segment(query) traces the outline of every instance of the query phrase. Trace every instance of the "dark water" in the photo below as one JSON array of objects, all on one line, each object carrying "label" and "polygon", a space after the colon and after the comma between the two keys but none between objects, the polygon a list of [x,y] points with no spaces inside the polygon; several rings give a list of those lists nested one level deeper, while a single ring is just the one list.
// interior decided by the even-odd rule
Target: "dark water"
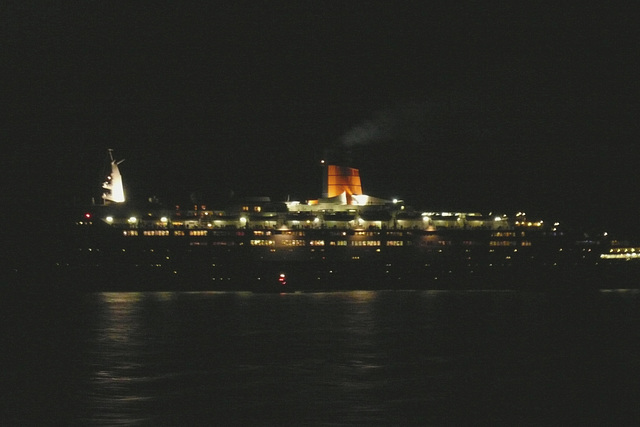
[{"label": "dark water", "polygon": [[515,292],[366,292],[274,294],[228,293],[100,293],[80,295],[14,295],[2,299],[2,425],[472,425],[616,425],[640,423],[640,294],[636,291],[609,291],[577,296]]}]

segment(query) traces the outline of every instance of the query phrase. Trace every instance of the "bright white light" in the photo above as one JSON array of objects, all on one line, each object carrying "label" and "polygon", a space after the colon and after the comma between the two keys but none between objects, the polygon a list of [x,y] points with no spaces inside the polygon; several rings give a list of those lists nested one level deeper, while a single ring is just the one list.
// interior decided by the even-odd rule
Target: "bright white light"
[{"label": "bright white light", "polygon": [[352,195],[352,199],[353,203],[351,204],[363,206],[368,204],[369,200],[369,196],[365,195]]},{"label": "bright white light", "polygon": [[133,216],[129,218],[128,221],[128,222],[132,224],[137,222],[137,218],[134,216]]},{"label": "bright white light", "polygon": [[168,222],[168,218],[163,216],[163,218],[162,216],[160,220],[162,223],[166,223]]},{"label": "bright white light", "polygon": [[397,204],[398,203],[398,199],[395,198],[392,200],[393,204]]},{"label": "bright white light", "polygon": [[111,216],[107,216],[106,218],[106,222],[108,223],[112,223],[113,221],[113,217]]},{"label": "bright white light", "polygon": [[494,218],[494,221],[501,221],[502,219],[501,217],[497,216]]},{"label": "bright white light", "polygon": [[244,224],[242,225],[246,224],[247,220],[245,217],[240,217],[240,219],[239,219],[241,224]]},{"label": "bright white light", "polygon": [[107,182],[103,183],[103,188],[110,191],[107,193],[103,194],[104,199],[117,203],[121,203],[125,201],[125,197],[124,193],[122,176],[119,171],[118,164],[121,163],[112,160],[111,165],[111,174],[107,178]]}]

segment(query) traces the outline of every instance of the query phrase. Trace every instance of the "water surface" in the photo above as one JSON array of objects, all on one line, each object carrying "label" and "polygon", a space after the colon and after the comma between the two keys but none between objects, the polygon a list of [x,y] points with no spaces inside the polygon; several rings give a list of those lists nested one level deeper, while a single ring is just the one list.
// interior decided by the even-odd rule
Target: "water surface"
[{"label": "water surface", "polygon": [[414,291],[361,291],[357,292],[275,294],[229,293],[95,293],[79,295],[35,295],[7,298],[3,302],[3,424],[164,425],[319,425],[584,424],[616,424],[640,421],[639,399],[640,353],[636,348],[640,337],[640,293],[633,291],[609,291],[576,296],[526,292]]}]

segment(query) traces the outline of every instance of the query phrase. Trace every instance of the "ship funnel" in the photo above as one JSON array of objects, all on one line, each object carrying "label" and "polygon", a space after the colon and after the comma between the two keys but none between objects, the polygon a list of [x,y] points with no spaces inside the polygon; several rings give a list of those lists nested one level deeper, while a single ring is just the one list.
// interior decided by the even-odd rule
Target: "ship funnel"
[{"label": "ship funnel", "polygon": [[125,197],[122,177],[119,170],[118,165],[124,161],[124,160],[115,161],[112,154],[113,150],[109,149],[110,163],[111,171],[102,186],[103,190],[107,190],[103,193],[103,200],[105,204],[110,203],[121,203],[125,202]]},{"label": "ship funnel", "polygon": [[347,204],[352,204],[351,197],[353,195],[359,195],[363,194],[359,172],[359,170],[354,168],[334,165],[326,165],[326,172],[325,187],[323,190],[323,197],[328,198],[332,198],[345,193],[347,198]]}]

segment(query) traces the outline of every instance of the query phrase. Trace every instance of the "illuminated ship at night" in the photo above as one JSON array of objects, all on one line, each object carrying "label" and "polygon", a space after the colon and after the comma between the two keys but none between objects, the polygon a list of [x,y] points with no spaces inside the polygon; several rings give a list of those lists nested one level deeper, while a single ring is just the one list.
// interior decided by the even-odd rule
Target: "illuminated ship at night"
[{"label": "illuminated ship at night", "polygon": [[266,288],[285,272],[289,284],[299,290],[355,288],[378,289],[425,288],[511,288],[535,286],[542,282],[562,284],[564,280],[590,276],[605,261],[600,258],[606,241],[564,231],[558,222],[531,218],[524,212],[513,213],[437,212],[411,208],[402,201],[377,198],[364,193],[358,168],[324,163],[323,196],[314,200],[275,202],[266,196],[239,200],[220,210],[194,204],[187,209],[137,208],[125,201],[118,163],[111,157],[111,173],[102,205],[94,205],[76,217],[72,250],[65,253],[58,266],[107,287],[121,288],[242,290]]}]

